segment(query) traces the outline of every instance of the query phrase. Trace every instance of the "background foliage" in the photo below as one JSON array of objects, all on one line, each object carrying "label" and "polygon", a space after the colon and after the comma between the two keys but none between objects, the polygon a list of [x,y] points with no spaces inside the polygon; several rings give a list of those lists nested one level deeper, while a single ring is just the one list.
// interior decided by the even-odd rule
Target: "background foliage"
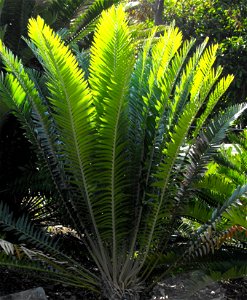
[{"label": "background foliage", "polygon": [[[181,29],[186,39],[196,37],[199,43],[208,35],[211,43],[219,43],[220,47],[218,53],[217,63],[224,66],[225,73],[232,73],[236,76],[228,94],[228,102],[235,103],[239,103],[245,100],[247,96],[247,71],[246,67],[247,63],[247,4],[245,0],[164,0],[163,24],[169,24],[175,20],[176,25]],[[135,15],[138,20],[146,22],[152,25],[154,19],[157,1],[141,0],[139,6],[136,10]],[[225,107],[225,104],[221,104],[221,107]]]},{"label": "background foliage", "polygon": [[172,20],[175,20],[177,25],[183,32],[187,38],[196,36],[199,40],[209,36],[211,42],[217,42],[220,46],[219,50],[218,63],[224,66],[225,72],[235,74],[235,80],[229,92],[229,101],[239,103],[245,99],[247,95],[247,71],[246,67],[247,63],[247,4],[245,0],[191,0],[187,1],[165,0],[164,21],[169,24]]}]

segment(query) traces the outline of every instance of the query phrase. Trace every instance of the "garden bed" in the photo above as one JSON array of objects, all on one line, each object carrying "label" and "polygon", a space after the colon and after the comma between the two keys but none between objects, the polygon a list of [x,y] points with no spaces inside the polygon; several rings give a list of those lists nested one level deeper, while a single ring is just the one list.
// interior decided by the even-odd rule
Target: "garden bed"
[{"label": "garden bed", "polygon": [[[39,278],[34,272],[30,273],[25,272],[22,270],[12,270],[4,268],[0,268],[0,296],[1,296],[41,286],[43,287],[47,296],[48,300],[96,300],[101,298],[89,292],[60,284],[56,284],[50,281]],[[194,293],[194,295],[189,297],[190,300],[219,300],[223,299],[234,300],[242,300],[247,299],[247,278],[235,280],[226,282],[214,283]],[[158,300],[158,299],[187,300],[182,296],[186,294],[186,288],[185,280],[187,279],[182,277],[178,279],[171,279],[166,281],[155,288],[152,298]]]}]

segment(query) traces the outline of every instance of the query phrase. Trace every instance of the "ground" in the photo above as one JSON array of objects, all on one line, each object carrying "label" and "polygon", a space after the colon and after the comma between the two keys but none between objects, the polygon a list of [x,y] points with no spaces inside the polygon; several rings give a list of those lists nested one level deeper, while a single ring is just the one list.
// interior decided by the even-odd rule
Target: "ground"
[{"label": "ground", "polygon": [[[59,284],[54,284],[53,282],[35,277],[35,273],[29,274],[20,270],[11,270],[4,268],[0,268],[0,296],[9,294],[40,286],[43,287],[49,300],[95,300],[100,298],[94,296],[90,293],[72,287],[72,288]],[[247,299],[247,278],[243,278],[227,282],[214,283],[198,291],[187,299],[194,300],[221,300],[225,299],[232,300],[243,300]],[[183,278],[167,280],[156,287],[153,294],[152,299],[157,299],[186,300],[186,277]]]}]

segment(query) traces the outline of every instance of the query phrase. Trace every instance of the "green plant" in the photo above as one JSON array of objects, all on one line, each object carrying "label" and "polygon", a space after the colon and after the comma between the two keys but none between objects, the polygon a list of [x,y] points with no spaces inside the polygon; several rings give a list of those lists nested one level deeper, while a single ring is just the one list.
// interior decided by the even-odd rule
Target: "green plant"
[{"label": "green plant", "polygon": [[[206,48],[207,39],[190,55],[194,40],[182,43],[182,33],[173,26],[167,28],[162,36],[157,38],[155,29],[141,50],[137,50],[127,23],[126,16],[121,6],[103,12],[95,32],[93,45],[90,51],[90,61],[87,80],[70,48],[39,18],[30,20],[28,28],[29,39],[28,44],[43,66],[47,96],[43,95],[37,81],[27,71],[20,60],[16,57],[1,42],[0,51],[7,73],[1,75],[0,88],[1,98],[20,122],[38,157],[37,169],[51,179],[63,214],[60,222],[74,230],[74,239],[77,245],[77,254],[62,247],[62,243],[45,232],[46,222],[42,231],[35,226],[35,217],[29,222],[29,215],[15,218],[6,204],[0,203],[0,226],[7,232],[12,232],[19,239],[21,244],[12,246],[2,239],[0,243],[5,251],[17,254],[18,260],[5,253],[1,254],[0,264],[9,266],[33,269],[49,274],[51,279],[99,292],[108,299],[138,299],[140,294],[151,289],[157,281],[167,276],[198,267],[207,266],[212,262],[212,253],[217,251],[217,257],[222,256],[222,264],[233,261],[233,274],[247,271],[241,265],[243,258],[217,247],[223,233],[219,220],[226,210],[230,211],[247,190],[247,186],[238,187],[219,204],[207,221],[195,215],[191,208],[187,214],[187,218],[196,218],[200,224],[190,237],[184,237],[181,225],[186,209],[199,191],[197,184],[204,175],[206,166],[219,147],[227,129],[246,108],[246,104],[229,107],[224,113],[208,120],[217,102],[233,80],[233,76],[221,77],[222,67],[213,68],[216,57],[217,45]],[[82,68],[87,69],[81,60]],[[214,270],[212,263],[209,270]]]},{"label": "green plant", "polygon": [[[223,195],[230,195],[237,186],[246,184],[247,180],[247,131],[245,130],[238,134],[234,133],[228,134],[227,138],[232,144],[227,144],[222,147],[208,167],[208,170],[204,179],[200,182],[200,186],[204,188],[203,197],[209,199],[210,202],[214,202],[216,198],[222,198]],[[227,233],[231,236],[234,234],[235,242],[239,240],[244,243],[246,248],[247,236],[247,221],[246,217],[247,211],[247,205],[246,198],[242,198],[241,209],[236,208],[225,214],[224,223],[226,223],[221,226],[225,226],[229,229]],[[214,187],[207,182],[218,182],[218,189],[212,188]]]},{"label": "green plant", "polygon": [[6,45],[17,55],[21,56],[27,64],[30,54],[26,45],[22,38],[22,36],[26,37],[27,31],[27,25],[29,17],[35,17],[39,15],[43,17],[47,23],[51,25],[54,30],[61,30],[60,34],[67,38],[67,43],[71,42],[74,39],[80,40],[80,39],[84,38],[93,31],[96,24],[96,21],[103,9],[109,8],[113,4],[118,2],[118,0],[96,0],[92,1],[78,0],[43,0],[39,1],[31,0],[21,0],[17,1],[11,0],[1,0],[0,5],[0,26],[1,38],[4,39]]},{"label": "green plant", "polygon": [[[174,0],[165,1],[164,17],[163,17],[165,22],[169,24],[171,21],[175,20],[176,24],[182,31],[186,38],[197,37],[202,40],[207,36],[209,37],[211,41],[219,43],[217,63],[222,65],[226,73],[234,73],[235,79],[229,91],[229,100],[233,103],[240,103],[245,100],[247,96],[246,89],[246,79],[247,75],[245,65],[246,65],[247,49],[246,41],[247,41],[246,29],[247,21],[247,6],[245,0],[232,1],[228,0],[205,0],[201,1],[195,0],[178,1]],[[224,108],[227,104],[222,103],[220,108]]]},{"label": "green plant", "polygon": [[[211,42],[219,44],[217,59],[217,64],[223,65],[225,74],[232,73],[235,77],[234,81],[229,90],[225,101],[218,104],[218,109],[224,109],[225,106],[229,105],[228,100],[233,104],[240,103],[245,100],[247,96],[246,89],[246,80],[247,74],[246,70],[247,44],[246,28],[247,22],[247,6],[245,0],[230,1],[230,0],[174,0],[142,0],[133,3],[138,3],[132,13],[136,19],[148,22],[152,24],[153,21],[165,24],[169,24],[174,21],[183,33],[185,37],[189,39],[193,37],[196,38],[198,43],[202,42],[208,36]],[[241,122],[241,126],[245,124],[245,116],[243,116]],[[164,12],[161,14],[161,9]]]},{"label": "green plant", "polygon": [[[58,30],[60,35],[66,40],[66,43],[75,44],[75,40],[83,40],[83,47],[88,49],[90,42],[86,37],[92,34],[98,18],[102,10],[112,5],[115,1],[92,1],[88,2],[83,0],[47,0],[37,1],[33,0],[7,1],[2,0],[0,3],[0,15],[1,37],[7,47],[16,55],[22,58],[22,63],[39,71],[29,71],[29,75],[36,81],[42,81],[42,67],[35,57],[32,52],[23,39],[27,37],[27,24],[30,17],[42,16],[48,24],[52,25],[53,29]],[[36,204],[29,205],[21,199],[27,197],[36,201],[44,194],[48,195],[50,186],[38,172],[35,166],[36,160],[36,156],[30,144],[25,137],[18,121],[9,111],[9,109],[1,100],[0,107],[0,189],[1,199],[7,202],[15,215],[21,215],[27,208],[29,212],[29,209]],[[79,59],[83,61],[88,55],[78,51],[77,55]],[[45,89],[42,89],[42,93],[46,93]],[[41,188],[41,182],[45,183]],[[40,189],[35,189],[37,185]],[[18,188],[22,185],[22,189]]]}]

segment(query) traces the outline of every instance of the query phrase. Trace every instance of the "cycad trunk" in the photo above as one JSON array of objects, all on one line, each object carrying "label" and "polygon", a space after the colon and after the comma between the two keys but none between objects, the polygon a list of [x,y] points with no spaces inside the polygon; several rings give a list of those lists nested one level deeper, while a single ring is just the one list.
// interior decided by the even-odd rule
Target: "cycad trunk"
[{"label": "cycad trunk", "polygon": [[150,299],[148,296],[149,293],[147,289],[145,289],[144,283],[139,280],[138,281],[138,277],[130,277],[127,284],[126,285],[127,280],[124,280],[120,282],[114,283],[113,281],[107,280],[108,279],[104,280],[103,279],[102,286],[103,299],[116,300],[145,300]]},{"label": "cycad trunk", "polygon": [[130,290],[119,290],[119,288],[110,288],[112,289],[107,289],[104,294],[103,299],[115,300],[147,300],[148,298],[143,292],[139,292]]}]

